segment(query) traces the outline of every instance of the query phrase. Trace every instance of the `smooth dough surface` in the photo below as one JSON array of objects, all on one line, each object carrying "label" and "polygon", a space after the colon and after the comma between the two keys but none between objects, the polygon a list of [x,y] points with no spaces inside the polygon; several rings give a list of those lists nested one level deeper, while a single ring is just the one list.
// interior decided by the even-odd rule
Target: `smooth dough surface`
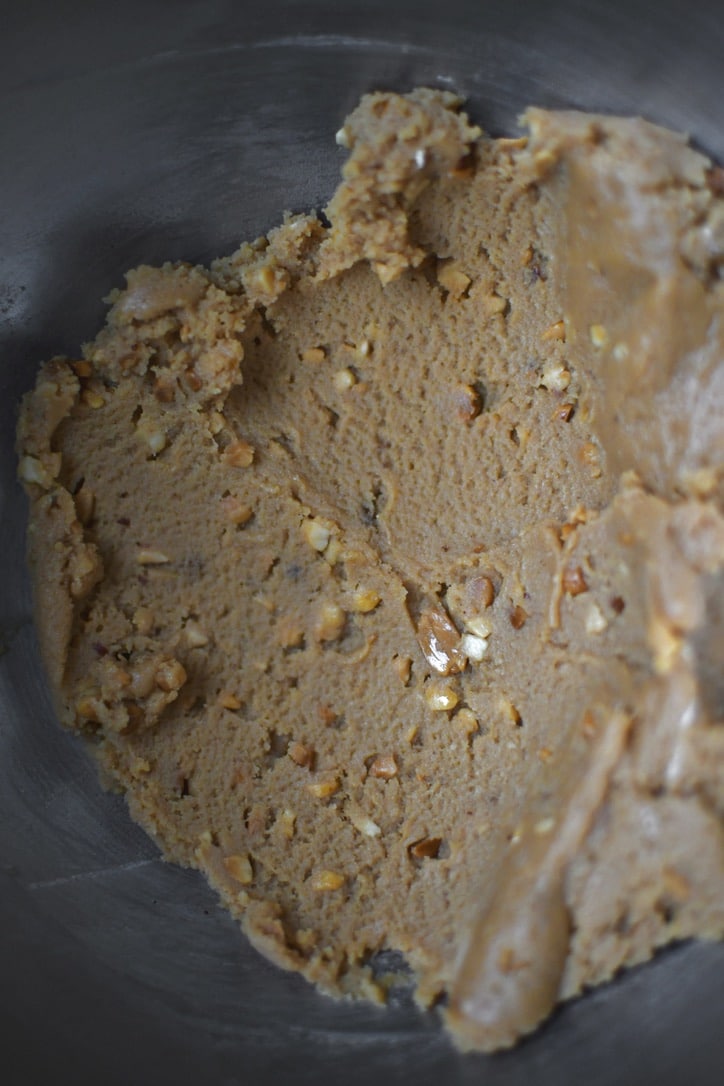
[{"label": "smooth dough surface", "polygon": [[724,933],[724,425],[724,176],[679,136],[641,121],[529,110],[527,138],[491,140],[470,124],[453,94],[420,91],[366,96],[337,137],[351,151],[326,217],[287,215],[281,227],[205,269],[184,264],[136,268],[112,297],[106,326],[78,359],[52,359],[23,404],[18,432],[20,475],[30,497],[29,550],[42,648],[61,720],[87,738],[105,775],[169,859],[203,870],[259,951],[331,992],[380,999],[405,971],[386,967],[391,949],[403,955],[422,1004],[442,1003],[446,1022],[461,1047],[498,1049],[535,1027],[555,1005],[675,939]]}]

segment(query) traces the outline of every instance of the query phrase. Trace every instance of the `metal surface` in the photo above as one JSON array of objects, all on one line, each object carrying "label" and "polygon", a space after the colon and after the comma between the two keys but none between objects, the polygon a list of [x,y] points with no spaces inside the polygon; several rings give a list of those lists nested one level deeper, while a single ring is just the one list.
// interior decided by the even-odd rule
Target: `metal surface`
[{"label": "metal surface", "polygon": [[491,1058],[454,1053],[435,1020],[402,1003],[387,1010],[333,1003],[262,961],[246,944],[198,875],[162,864],[152,843],[130,822],[121,799],[103,793],[81,747],[55,724],[38,660],[22,553],[24,502],[15,481],[12,449],[15,406],[43,356],[68,351],[94,334],[103,313],[100,299],[132,264],[178,258],[203,261],[274,225],[281,210],[323,205],[334,187],[341,159],[332,134],[363,91],[428,84],[454,88],[468,96],[473,117],[494,132],[514,130],[516,116],[528,103],[633,113],[690,131],[702,147],[724,160],[724,25],[720,3],[500,2],[330,3],[132,0],[120,5],[27,1],[4,13],[0,53],[0,442],[0,968],[0,1072],[4,1082],[148,1083],[380,1082],[520,1084],[529,1082],[607,1084],[715,1083],[723,1074],[724,953],[722,947],[684,946],[558,1013],[549,1025],[513,1053]]}]

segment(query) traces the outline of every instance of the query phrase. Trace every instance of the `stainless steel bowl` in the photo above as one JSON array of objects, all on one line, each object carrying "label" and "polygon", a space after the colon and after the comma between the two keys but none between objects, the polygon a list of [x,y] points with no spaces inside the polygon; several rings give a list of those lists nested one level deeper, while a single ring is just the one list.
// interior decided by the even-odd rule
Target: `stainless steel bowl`
[{"label": "stainless steel bowl", "polygon": [[103,793],[83,750],[55,722],[39,663],[23,557],[24,500],[14,480],[13,433],[16,405],[42,357],[76,350],[102,320],[101,299],[131,265],[168,259],[206,260],[277,223],[280,210],[323,206],[333,190],[341,161],[332,134],[363,91],[425,84],[454,88],[468,97],[473,116],[493,133],[510,132],[526,104],[633,113],[688,131],[702,148],[724,160],[724,24],[720,3],[498,0],[235,3],[231,0],[128,0],[123,4],[29,0],[4,12],[0,54],[0,190],[2,222],[0,253],[0,503],[0,918],[3,1081],[126,1084],[382,1082],[520,1084],[526,1082],[608,1084],[719,1083],[724,1073],[724,947],[682,946],[559,1012],[545,1028],[509,1055],[464,1057],[454,1052],[433,1016],[424,1016],[403,1001],[385,1010],[330,1001],[264,962],[249,948],[200,876],[163,864],[151,842],[132,824],[120,799]]}]

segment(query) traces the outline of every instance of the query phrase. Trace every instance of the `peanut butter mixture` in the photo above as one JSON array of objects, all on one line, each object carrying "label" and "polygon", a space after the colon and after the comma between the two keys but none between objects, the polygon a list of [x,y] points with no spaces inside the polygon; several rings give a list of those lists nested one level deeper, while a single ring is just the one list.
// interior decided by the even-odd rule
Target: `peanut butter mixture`
[{"label": "peanut butter mixture", "polygon": [[20,475],[30,497],[29,551],[43,654],[63,723],[87,738],[105,776],[169,859],[203,871],[260,952],[332,993],[382,1000],[403,971],[383,967],[393,949],[405,958],[420,1003],[439,1006],[459,1046],[488,1050],[510,1045],[564,1000],[679,939],[724,934],[724,176],[679,136],[644,122],[529,110],[526,138],[492,140],[470,124],[451,93],[366,96],[336,137],[350,153],[325,220],[301,214],[206,269],[183,264],[136,268],[112,296],[106,326],[78,358],[50,360],[23,405],[19,427]]}]

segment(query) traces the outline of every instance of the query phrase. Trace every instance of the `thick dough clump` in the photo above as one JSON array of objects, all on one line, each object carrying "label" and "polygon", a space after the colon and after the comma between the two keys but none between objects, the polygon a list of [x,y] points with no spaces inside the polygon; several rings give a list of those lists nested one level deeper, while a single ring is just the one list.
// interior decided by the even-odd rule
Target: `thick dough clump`
[{"label": "thick dough clump", "polygon": [[389,969],[390,949],[405,957],[421,1004],[446,1003],[446,1022],[461,1046],[494,1050],[535,1027],[555,1005],[675,939],[724,933],[724,429],[724,207],[722,174],[678,136],[644,122],[530,110],[528,138],[493,140],[471,127],[452,94],[368,95],[337,136],[352,151],[325,225],[315,216],[287,216],[282,226],[205,269],[183,265],[136,269],[113,295],[106,326],[78,360],[53,359],[24,403],[19,428],[20,474],[31,499],[29,547],[41,641],[62,721],[88,739],[105,774],[169,859],[203,870],[260,951],[330,992],[380,999],[405,973]]}]

